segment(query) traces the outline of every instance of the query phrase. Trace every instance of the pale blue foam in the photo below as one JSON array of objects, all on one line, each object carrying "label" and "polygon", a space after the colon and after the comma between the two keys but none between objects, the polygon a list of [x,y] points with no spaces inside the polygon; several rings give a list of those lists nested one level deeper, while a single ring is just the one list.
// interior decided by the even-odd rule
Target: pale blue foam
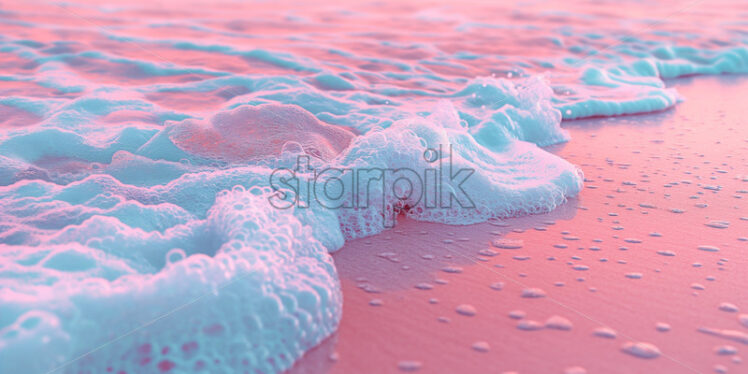
[{"label": "pale blue foam", "polygon": [[[613,37],[602,32],[561,27],[536,39],[541,53],[525,56],[505,56],[420,42],[388,41],[361,51],[342,43],[270,48],[242,43],[264,36],[187,23],[189,31],[221,36],[207,41],[120,35],[121,28],[99,30],[108,42],[153,46],[181,54],[204,53],[227,65],[208,66],[115,55],[82,42],[48,43],[0,35],[0,48],[17,71],[4,73],[0,80],[21,87],[0,99],[0,110],[40,117],[37,124],[0,129],[0,373],[91,371],[156,372],[162,364],[186,373],[205,365],[208,372],[245,370],[272,373],[288,369],[303,353],[333,333],[342,315],[342,295],[330,253],[342,248],[346,240],[379,233],[395,224],[399,213],[417,220],[466,225],[493,218],[548,212],[581,192],[583,177],[578,167],[540,148],[570,140],[561,120],[649,112],[672,108],[682,98],[662,80],[686,75],[748,73],[748,52],[739,37],[701,48],[673,45],[641,37],[602,51],[591,42]],[[358,191],[338,201],[325,197],[282,209],[272,206],[271,174],[278,168],[295,169],[298,156],[309,157],[311,167],[347,170],[341,175],[372,168],[426,171],[450,157],[453,168],[473,171],[467,180],[440,180],[446,198],[464,189],[471,205],[429,206],[428,198],[395,198],[396,179],[371,186],[369,205],[355,209],[329,209],[330,204],[362,200]],[[415,15],[417,19],[454,22],[454,33],[499,29],[530,33],[538,27],[476,23],[456,15],[424,11]],[[424,151],[445,148],[452,152],[427,161]],[[111,74],[124,83],[101,83],[98,76]],[[185,25],[159,22],[142,26],[154,29]],[[474,74],[471,63],[481,63],[491,71]],[[296,173],[301,183],[314,179],[309,171]],[[319,27],[302,17],[292,19],[309,27]],[[321,54],[324,58],[305,56],[306,48]],[[9,20],[26,28],[37,25]],[[591,43],[576,46],[577,37]],[[184,97],[199,99],[184,105]]]}]

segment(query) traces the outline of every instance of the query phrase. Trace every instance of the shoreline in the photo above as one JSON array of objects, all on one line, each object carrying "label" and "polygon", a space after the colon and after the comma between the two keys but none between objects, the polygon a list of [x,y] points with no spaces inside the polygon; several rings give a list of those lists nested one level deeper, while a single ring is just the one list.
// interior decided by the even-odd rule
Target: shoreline
[{"label": "shoreline", "polygon": [[[742,343],[702,332],[706,329],[731,330],[748,335],[748,326],[741,326],[739,318],[748,306],[737,290],[748,282],[748,274],[740,274],[739,269],[748,267],[745,214],[745,168],[748,131],[741,127],[739,93],[748,86],[748,78],[741,76],[681,78],[670,82],[686,99],[673,110],[644,115],[587,119],[562,123],[572,134],[571,142],[544,148],[581,167],[586,179],[583,193],[550,213],[466,226],[450,226],[402,219],[394,229],[366,238],[351,241],[333,255],[343,290],[343,318],[337,332],[298,361],[290,373],[322,372],[339,373],[365,369],[372,372],[453,372],[459,370],[498,372],[559,372],[577,367],[593,372],[619,373],[642,372],[711,372],[723,368],[740,371]],[[646,359],[624,352],[626,342],[649,342],[660,351],[659,357]],[[615,340],[594,335],[594,330],[605,326],[617,331]],[[517,249],[496,248],[496,239],[522,245]],[[544,291],[546,297],[521,297],[533,287]],[[718,355],[713,352],[732,345],[739,353]],[[457,311],[462,304],[475,308],[473,317]],[[517,326],[537,323],[542,329],[530,332]],[[718,253],[698,249],[699,245],[719,248]],[[734,305],[739,311],[730,312],[727,304]],[[572,325],[566,331],[564,319]]]}]

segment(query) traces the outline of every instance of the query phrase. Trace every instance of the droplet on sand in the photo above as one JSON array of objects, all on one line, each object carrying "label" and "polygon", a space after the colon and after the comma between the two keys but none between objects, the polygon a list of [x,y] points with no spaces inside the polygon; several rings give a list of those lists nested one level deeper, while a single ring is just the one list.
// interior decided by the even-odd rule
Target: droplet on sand
[{"label": "droplet on sand", "polygon": [[521,240],[501,239],[497,239],[492,242],[493,246],[494,246],[501,249],[519,249],[523,247],[523,241]]},{"label": "droplet on sand", "polygon": [[730,223],[728,221],[724,221],[714,220],[706,223],[705,224],[706,226],[719,229],[725,229],[729,228]]},{"label": "droplet on sand", "polygon": [[614,339],[618,336],[617,335],[616,331],[608,327],[598,327],[593,331],[593,335],[604,338],[610,339]]},{"label": "droplet on sand", "polygon": [[723,302],[718,306],[719,310],[727,312],[730,312],[734,313],[739,311],[738,307],[735,305],[731,303],[727,302]]},{"label": "droplet on sand", "polygon": [[651,359],[659,357],[661,353],[659,349],[654,345],[650,343],[640,342],[626,342],[622,347],[622,351],[635,357],[647,359]]},{"label": "droplet on sand", "polygon": [[487,352],[491,349],[488,343],[484,341],[479,341],[474,343],[473,343],[472,347],[475,351],[480,352]]},{"label": "droplet on sand", "polygon": [[415,285],[415,288],[422,290],[429,290],[433,289],[433,285],[428,283],[422,282],[424,283],[419,283]]},{"label": "droplet on sand", "polygon": [[522,320],[518,322],[517,327],[518,329],[526,331],[534,331],[543,329],[545,327],[540,322],[532,320]]},{"label": "droplet on sand", "polygon": [[738,317],[739,322],[745,327],[748,328],[748,314],[740,314]]},{"label": "droplet on sand", "polygon": [[401,371],[412,372],[420,370],[422,366],[422,363],[418,361],[408,360],[403,360],[398,363],[398,367]]},{"label": "droplet on sand", "polygon": [[717,355],[734,355],[737,353],[737,349],[733,346],[729,345],[722,345],[721,346],[717,346],[714,350]]},{"label": "droplet on sand", "polygon": [[475,316],[477,312],[475,308],[471,305],[467,304],[460,304],[456,309],[457,313],[458,313],[465,316]]},{"label": "droplet on sand", "polygon": [[547,319],[545,325],[546,328],[566,331],[571,330],[573,326],[571,322],[567,319],[558,315],[554,315]]},{"label": "droplet on sand", "polygon": [[482,249],[478,251],[478,254],[483,256],[492,257],[498,255],[499,253],[490,249]]},{"label": "droplet on sand", "polygon": [[748,345],[748,333],[741,331],[735,330],[706,328],[707,327],[700,327],[697,331],[710,335],[720,337],[724,339],[735,341],[744,344]]},{"label": "droplet on sand", "polygon": [[456,266],[449,266],[442,268],[442,272],[443,271],[447,273],[462,273],[463,271],[464,270],[460,267]]},{"label": "droplet on sand", "polygon": [[545,291],[539,288],[527,288],[522,291],[521,296],[521,297],[526,298],[541,298],[546,296],[546,295]]},{"label": "droplet on sand", "polygon": [[671,326],[669,324],[662,322],[658,322],[656,325],[656,330],[660,332],[667,332],[671,330]]},{"label": "droplet on sand", "polygon": [[697,248],[702,251],[711,252],[718,252],[719,250],[719,248],[715,246],[709,245],[699,245]]},{"label": "droplet on sand", "polygon": [[490,285],[490,288],[494,290],[502,290],[504,287],[504,282],[495,282]]}]

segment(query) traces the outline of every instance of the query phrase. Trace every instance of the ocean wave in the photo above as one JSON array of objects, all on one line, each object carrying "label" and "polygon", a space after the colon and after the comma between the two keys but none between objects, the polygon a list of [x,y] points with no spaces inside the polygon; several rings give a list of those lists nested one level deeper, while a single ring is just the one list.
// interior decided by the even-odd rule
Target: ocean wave
[{"label": "ocean wave", "polygon": [[[664,79],[696,74],[747,73],[748,65],[745,34],[711,35],[689,42],[690,33],[649,34],[620,43],[617,30],[604,30],[605,18],[580,31],[559,26],[559,20],[575,20],[580,14],[550,14],[523,18],[527,25],[485,19],[479,14],[448,14],[438,10],[401,15],[414,23],[409,30],[375,10],[292,16],[270,11],[259,25],[217,12],[165,22],[157,12],[118,27],[100,28],[86,22],[56,23],[57,18],[82,21],[95,16],[101,22],[119,24],[114,18],[141,8],[102,9],[81,5],[59,17],[60,8],[41,7],[39,16],[20,4],[2,16],[0,130],[0,372],[104,372],[231,371],[278,372],[289,368],[303,353],[334,332],[341,316],[343,298],[330,253],[342,248],[346,240],[373,235],[393,226],[399,217],[452,224],[471,224],[493,218],[548,212],[580,192],[583,180],[581,169],[541,148],[570,140],[561,120],[649,112],[670,108],[683,98]],[[373,183],[359,184],[358,171],[373,173]],[[614,47],[587,48],[606,41],[617,43]]]}]

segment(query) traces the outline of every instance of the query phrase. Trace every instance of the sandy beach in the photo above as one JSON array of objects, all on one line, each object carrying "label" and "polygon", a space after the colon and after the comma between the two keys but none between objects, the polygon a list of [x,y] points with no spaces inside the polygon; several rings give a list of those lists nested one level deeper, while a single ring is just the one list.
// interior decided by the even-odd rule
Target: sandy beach
[{"label": "sandy beach", "polygon": [[624,2],[556,1],[388,1],[32,0],[0,3],[0,374],[154,374],[177,373],[327,374],[432,373],[614,374],[747,373],[748,319],[748,114],[748,10],[740,0]]},{"label": "sandy beach", "polygon": [[[748,133],[743,115],[748,77],[725,76],[685,78],[667,82],[688,99],[674,109],[654,114],[563,122],[572,135],[572,141],[548,149],[581,167],[585,174],[585,191],[552,213],[467,226],[448,226],[400,219],[397,228],[372,237],[352,241],[333,256],[341,278],[344,298],[343,318],[338,332],[299,361],[290,373],[326,373],[418,371],[432,373],[675,373],[746,372],[748,363],[741,362],[748,343],[748,292],[748,212],[745,207],[748,187]],[[645,358],[647,349],[626,353],[628,343],[650,343],[660,352],[657,358]]]}]

